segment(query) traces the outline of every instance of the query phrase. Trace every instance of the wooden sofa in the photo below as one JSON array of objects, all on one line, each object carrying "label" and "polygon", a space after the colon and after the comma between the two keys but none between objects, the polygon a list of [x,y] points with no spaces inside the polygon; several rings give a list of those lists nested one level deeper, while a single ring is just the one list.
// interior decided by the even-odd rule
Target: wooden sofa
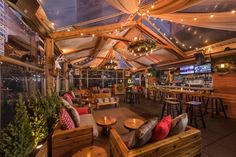
[{"label": "wooden sofa", "polygon": [[137,148],[130,150],[128,149],[122,139],[119,135],[115,129],[111,129],[110,136],[111,157],[164,157],[186,157],[201,156],[201,135],[200,130],[190,127],[188,127],[188,130],[184,132],[174,136],[166,138],[166,139],[152,143],[147,144],[142,147]]},{"label": "wooden sofa", "polygon": [[108,93],[94,93],[91,95],[92,99],[92,102],[95,103],[98,97],[99,98],[110,98],[111,97],[111,93],[110,92]]},{"label": "wooden sofa", "polygon": [[89,126],[80,126],[82,127],[66,130],[61,130],[61,128],[59,124],[58,124],[52,136],[52,157],[63,157],[72,156],[72,154],[76,152],[80,149],[85,147],[90,146],[93,144],[93,126],[87,125]]}]

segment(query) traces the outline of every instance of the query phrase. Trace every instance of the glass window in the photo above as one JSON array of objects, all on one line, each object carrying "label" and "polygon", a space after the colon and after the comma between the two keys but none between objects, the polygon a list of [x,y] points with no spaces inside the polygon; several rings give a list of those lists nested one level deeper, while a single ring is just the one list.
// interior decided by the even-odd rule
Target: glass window
[{"label": "glass window", "polygon": [[102,79],[88,79],[88,87],[102,87],[103,86],[102,83]]},{"label": "glass window", "polygon": [[116,72],[114,71],[104,71],[104,79],[111,78],[116,78]]},{"label": "glass window", "polygon": [[101,78],[102,74],[102,71],[97,71],[93,70],[95,71],[88,71],[88,78]]},{"label": "glass window", "polygon": [[117,78],[123,78],[123,71],[117,71]]},{"label": "glass window", "polygon": [[116,83],[116,79],[104,79],[104,88],[112,88],[115,83]]}]

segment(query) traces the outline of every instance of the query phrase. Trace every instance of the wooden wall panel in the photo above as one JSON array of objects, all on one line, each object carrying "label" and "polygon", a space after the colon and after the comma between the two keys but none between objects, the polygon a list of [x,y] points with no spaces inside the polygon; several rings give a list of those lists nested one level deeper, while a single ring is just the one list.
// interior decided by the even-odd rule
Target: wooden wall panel
[{"label": "wooden wall panel", "polygon": [[228,106],[227,113],[229,117],[236,118],[236,74],[235,72],[233,73],[229,73],[224,75],[214,74],[213,75],[213,82],[214,92],[218,93],[225,99],[223,99],[225,104]]}]

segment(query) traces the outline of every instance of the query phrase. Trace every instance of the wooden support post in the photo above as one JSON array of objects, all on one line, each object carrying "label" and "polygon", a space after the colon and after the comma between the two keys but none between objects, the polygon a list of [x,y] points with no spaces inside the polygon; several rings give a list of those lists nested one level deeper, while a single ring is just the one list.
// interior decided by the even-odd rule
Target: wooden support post
[{"label": "wooden support post", "polygon": [[63,76],[64,74],[63,79],[64,77],[63,81],[64,79],[63,86],[63,90],[65,91],[69,91],[69,75],[68,66],[68,62],[64,62],[63,67]]},{"label": "wooden support post", "polygon": [[54,40],[49,38],[46,38],[45,40],[45,44],[46,60],[45,70],[46,74],[46,84],[47,94],[51,95],[54,90],[55,92],[55,76],[53,74],[54,68],[53,64],[54,66]]}]

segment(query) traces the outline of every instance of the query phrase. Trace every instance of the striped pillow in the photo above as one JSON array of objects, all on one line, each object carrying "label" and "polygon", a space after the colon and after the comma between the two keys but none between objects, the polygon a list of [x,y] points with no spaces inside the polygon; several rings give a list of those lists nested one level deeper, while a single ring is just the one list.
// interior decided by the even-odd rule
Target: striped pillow
[{"label": "striped pillow", "polygon": [[75,127],[79,127],[80,125],[80,118],[79,114],[76,109],[72,106],[70,105],[71,106],[66,106],[66,109],[69,114],[75,125]]},{"label": "striped pillow", "polygon": [[62,129],[67,130],[65,129],[70,129],[75,128],[74,122],[73,121],[68,113],[65,108],[61,108],[60,113],[60,122]]}]

